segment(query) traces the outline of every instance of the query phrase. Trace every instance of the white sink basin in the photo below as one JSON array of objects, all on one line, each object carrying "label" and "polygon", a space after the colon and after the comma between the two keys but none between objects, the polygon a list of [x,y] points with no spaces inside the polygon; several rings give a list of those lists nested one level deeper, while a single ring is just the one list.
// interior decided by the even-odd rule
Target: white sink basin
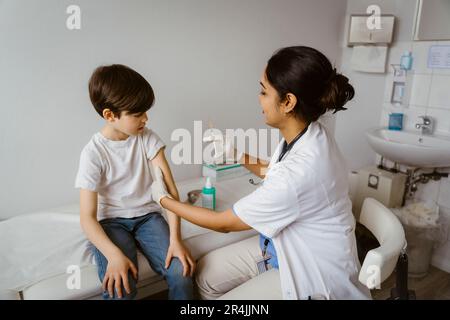
[{"label": "white sink basin", "polygon": [[426,135],[422,135],[418,132],[406,131],[393,131],[386,128],[374,128],[366,132],[368,142],[374,151],[385,158],[398,163],[413,167],[424,168],[450,167],[450,137],[435,135],[430,136]]}]

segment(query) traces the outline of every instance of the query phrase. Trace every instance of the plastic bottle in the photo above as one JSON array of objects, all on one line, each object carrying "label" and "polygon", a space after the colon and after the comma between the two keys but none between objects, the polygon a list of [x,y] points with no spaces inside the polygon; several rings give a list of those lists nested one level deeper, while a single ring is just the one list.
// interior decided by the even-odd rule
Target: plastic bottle
[{"label": "plastic bottle", "polygon": [[202,190],[202,207],[207,208],[213,210],[215,210],[216,206],[216,189],[212,185],[210,177],[207,177],[205,185]]},{"label": "plastic bottle", "polygon": [[402,69],[407,70],[411,70],[412,66],[412,55],[410,51],[405,51],[403,55],[401,56],[400,63]]}]

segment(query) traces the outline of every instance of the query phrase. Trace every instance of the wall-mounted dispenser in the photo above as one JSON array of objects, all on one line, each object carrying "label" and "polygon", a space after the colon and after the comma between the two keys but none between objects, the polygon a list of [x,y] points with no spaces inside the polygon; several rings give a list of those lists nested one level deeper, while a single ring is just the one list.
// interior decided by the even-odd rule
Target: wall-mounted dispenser
[{"label": "wall-mounted dispenser", "polygon": [[407,76],[408,70],[412,70],[413,59],[411,51],[405,51],[403,55],[400,58],[399,64],[392,64],[393,72],[393,77],[391,97],[391,103],[395,106],[407,106],[408,102],[406,98],[407,84]]},{"label": "wall-mounted dispenser", "polygon": [[381,15],[376,19],[379,19],[379,26],[372,26],[369,22],[373,17],[372,15],[352,14],[350,17],[348,40],[347,42],[348,46],[370,44],[387,45],[392,42],[395,18],[393,15]]},{"label": "wall-mounted dispenser", "polygon": [[351,61],[352,70],[371,73],[385,73],[386,69],[386,62],[388,49],[388,45],[392,42],[395,18],[393,15],[381,15],[377,16],[369,15],[352,15],[350,16],[347,46],[353,46]]},{"label": "wall-mounted dispenser", "polygon": [[391,65],[394,69],[392,86],[391,99],[391,103],[398,106],[402,105],[404,103],[404,99],[406,87],[407,78],[406,75],[406,70],[402,68],[402,67],[399,63],[398,65],[394,64],[395,65]]}]

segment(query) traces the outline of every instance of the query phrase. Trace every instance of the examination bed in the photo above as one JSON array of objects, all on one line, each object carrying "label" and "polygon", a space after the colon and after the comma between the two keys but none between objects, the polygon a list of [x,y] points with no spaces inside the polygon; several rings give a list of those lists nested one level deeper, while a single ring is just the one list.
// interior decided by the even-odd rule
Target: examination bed
[{"label": "examination bed", "polygon": [[[47,210],[41,210],[6,220],[0,222],[0,299],[101,299],[101,286],[89,242],[84,235],[79,224],[79,204],[69,205]],[[215,249],[247,238],[257,234],[254,230],[239,232],[221,233],[202,228],[182,220],[181,228],[182,237],[196,259]],[[215,183],[217,198],[217,212],[231,207],[234,202],[253,191],[256,187],[249,183],[249,179],[260,180],[250,173]],[[139,280],[137,299],[157,293],[167,288],[165,281],[151,269],[142,254],[138,253]],[[204,178],[197,178],[176,183],[182,200],[187,201],[187,192],[201,188],[204,183]]]}]

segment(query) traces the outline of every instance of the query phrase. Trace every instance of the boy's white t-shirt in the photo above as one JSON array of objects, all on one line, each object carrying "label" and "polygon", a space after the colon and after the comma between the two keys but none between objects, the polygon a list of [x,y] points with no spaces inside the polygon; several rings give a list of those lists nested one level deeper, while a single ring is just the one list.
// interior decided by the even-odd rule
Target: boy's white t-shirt
[{"label": "boy's white t-shirt", "polygon": [[153,181],[150,170],[149,160],[153,159],[161,148],[165,145],[158,135],[148,128],[144,128],[144,132],[136,136],[129,136],[127,140],[115,141],[106,138],[99,132],[95,134],[81,152],[79,167],[74,187],[98,192],[98,201],[97,220],[101,220],[109,218],[132,218],[144,215],[151,212],[161,212],[160,206],[152,199],[151,186]]}]

